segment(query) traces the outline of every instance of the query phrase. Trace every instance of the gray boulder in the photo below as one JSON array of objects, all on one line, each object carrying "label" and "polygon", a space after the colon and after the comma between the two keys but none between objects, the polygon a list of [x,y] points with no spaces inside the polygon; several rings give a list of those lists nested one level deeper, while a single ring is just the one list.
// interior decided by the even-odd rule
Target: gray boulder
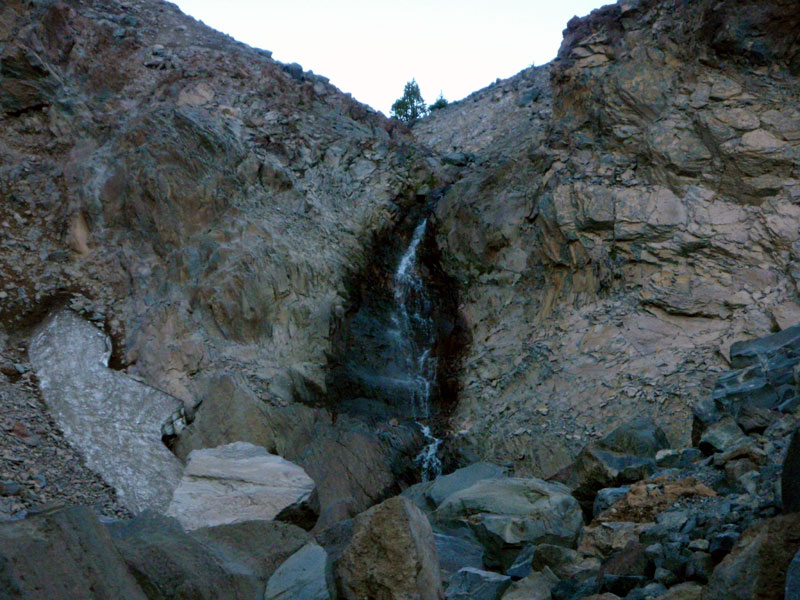
[{"label": "gray boulder", "polygon": [[482,568],[484,551],[483,547],[467,539],[438,533],[434,533],[434,540],[439,560],[440,571],[444,580],[448,580],[457,572],[464,567]]},{"label": "gray boulder", "polygon": [[649,418],[641,417],[626,423],[615,429],[599,441],[587,445],[579,454],[575,463],[578,484],[575,490],[575,496],[579,499],[587,514],[591,514],[596,493],[599,489],[617,486],[637,481],[653,473],[656,469],[655,457],[657,452],[669,446],[665,433]]},{"label": "gray boulder", "polygon": [[611,506],[626,495],[630,489],[630,485],[618,487],[602,489],[598,492],[593,505],[593,516],[595,517]]},{"label": "gray boulder", "polygon": [[450,474],[438,477],[427,490],[426,494],[432,503],[438,507],[448,497],[452,494],[467,488],[481,480],[505,477],[505,469],[496,465],[485,462],[479,462],[457,470]]},{"label": "gray boulder", "polygon": [[122,600],[148,600],[147,596],[128,569],[105,527],[101,525],[96,516],[86,506],[56,509],[32,515],[24,520],[0,523],[0,598],[74,599],[83,598],[112,598]]},{"label": "gray boulder", "polygon": [[529,544],[546,543],[574,546],[583,525],[583,519],[579,505],[565,486],[533,478],[482,479],[470,487],[450,495],[435,512],[435,518],[445,520],[460,520],[468,523],[486,549],[485,564],[491,567],[508,568],[522,547]]},{"label": "gray boulder", "polygon": [[794,375],[794,369],[800,362],[800,325],[795,325],[774,334],[755,339],[734,343],[730,349],[731,362],[735,369],[726,373],[719,377],[712,393],[712,398],[718,410],[737,417],[744,406],[754,406],[786,412],[793,412],[800,404],[800,397]]},{"label": "gray boulder", "polygon": [[734,446],[747,440],[747,438],[741,430],[733,417],[727,416],[708,427],[700,438],[699,449],[707,455],[717,452],[722,452]]},{"label": "gray boulder", "polygon": [[264,600],[330,600],[336,597],[334,578],[331,563],[325,549],[314,543],[309,543],[294,554],[281,565],[269,579],[264,596]]},{"label": "gray boulder", "polygon": [[263,591],[263,584],[255,574],[244,566],[232,561],[223,562],[207,547],[183,531],[178,521],[151,511],[146,511],[133,520],[111,523],[108,527],[117,549],[149,600],[192,600],[224,598],[248,600],[255,597]]},{"label": "gray boulder", "polygon": [[445,596],[447,600],[499,600],[507,588],[511,585],[512,581],[510,577],[496,573],[469,567],[462,569],[452,577]]},{"label": "gray boulder", "polygon": [[276,521],[248,521],[243,523],[229,524],[197,529],[189,532],[189,536],[210,550],[221,564],[230,570],[243,567],[255,574],[264,585],[279,566],[311,539],[308,533],[296,526]]}]

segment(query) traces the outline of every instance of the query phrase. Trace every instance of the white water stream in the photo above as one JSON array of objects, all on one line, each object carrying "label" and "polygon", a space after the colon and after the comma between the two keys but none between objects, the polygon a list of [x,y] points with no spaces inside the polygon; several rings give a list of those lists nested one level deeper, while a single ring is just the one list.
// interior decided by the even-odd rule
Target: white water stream
[{"label": "white water stream", "polygon": [[[418,270],[418,252],[428,224],[426,218],[415,229],[410,242],[399,262],[393,278],[393,287],[395,307],[391,315],[392,328],[389,335],[399,347],[404,361],[404,370],[407,375],[406,386],[409,392],[414,416],[420,419],[430,418],[430,400],[436,375],[437,359],[432,353],[435,338],[430,301],[423,281]],[[434,478],[441,472],[441,463],[436,453],[442,441],[433,435],[429,426],[418,422],[428,443],[415,460],[420,464],[424,481]]]}]

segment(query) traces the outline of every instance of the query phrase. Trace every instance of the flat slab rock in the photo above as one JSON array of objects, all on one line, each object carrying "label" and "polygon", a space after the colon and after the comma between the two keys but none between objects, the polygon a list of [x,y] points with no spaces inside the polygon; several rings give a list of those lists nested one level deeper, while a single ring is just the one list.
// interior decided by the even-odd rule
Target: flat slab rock
[{"label": "flat slab rock", "polygon": [[237,442],[213,448],[197,450],[190,453],[183,477],[172,498],[167,514],[177,518],[185,528],[190,530],[205,527],[254,520],[271,520],[286,507],[307,501],[315,487],[314,482],[301,467],[267,451],[262,447],[244,442]]},{"label": "flat slab rock", "polygon": [[137,513],[148,508],[164,511],[180,479],[182,470],[180,463],[161,442],[161,427],[181,406],[179,401],[107,367],[111,346],[105,334],[70,310],[64,310],[48,318],[31,339],[29,353],[47,407],[68,441],[84,456],[87,466],[115,488],[122,503],[130,510]]}]

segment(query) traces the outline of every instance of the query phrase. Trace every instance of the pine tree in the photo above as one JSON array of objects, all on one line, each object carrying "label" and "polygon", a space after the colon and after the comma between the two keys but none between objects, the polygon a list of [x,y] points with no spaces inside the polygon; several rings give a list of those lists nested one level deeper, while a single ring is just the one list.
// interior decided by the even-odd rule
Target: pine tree
[{"label": "pine tree", "polygon": [[391,109],[392,116],[406,123],[412,123],[427,114],[428,110],[427,106],[423,99],[418,85],[415,79],[405,84],[403,96],[394,102]]},{"label": "pine tree", "polygon": [[430,105],[429,110],[432,111],[440,109],[446,107],[449,103],[447,99],[443,96],[443,92],[440,91],[440,94],[437,99],[434,103]]}]

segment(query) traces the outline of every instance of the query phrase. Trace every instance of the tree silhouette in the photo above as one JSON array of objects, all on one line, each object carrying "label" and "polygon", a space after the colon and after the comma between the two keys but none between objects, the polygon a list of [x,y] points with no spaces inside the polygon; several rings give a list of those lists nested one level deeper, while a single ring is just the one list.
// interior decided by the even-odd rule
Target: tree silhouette
[{"label": "tree silhouette", "polygon": [[427,114],[428,110],[427,106],[423,99],[418,85],[415,79],[405,84],[403,96],[394,102],[391,109],[392,116],[406,123],[412,123]]}]

